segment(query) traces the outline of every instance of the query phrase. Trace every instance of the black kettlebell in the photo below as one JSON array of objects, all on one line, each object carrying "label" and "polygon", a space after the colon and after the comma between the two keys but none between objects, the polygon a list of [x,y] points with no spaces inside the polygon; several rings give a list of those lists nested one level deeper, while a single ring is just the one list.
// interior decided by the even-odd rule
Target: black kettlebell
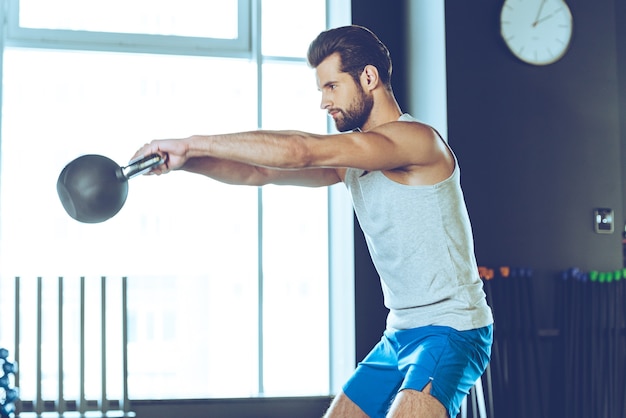
[{"label": "black kettlebell", "polygon": [[57,191],[62,204],[67,213],[77,221],[85,223],[99,223],[109,219],[118,213],[125,203],[128,192],[128,180],[148,171],[153,167],[164,162],[165,158],[157,154],[153,154],[131,161],[128,166],[122,167],[109,158],[100,155],[91,154],[81,156],[67,164],[61,172],[57,182]]}]

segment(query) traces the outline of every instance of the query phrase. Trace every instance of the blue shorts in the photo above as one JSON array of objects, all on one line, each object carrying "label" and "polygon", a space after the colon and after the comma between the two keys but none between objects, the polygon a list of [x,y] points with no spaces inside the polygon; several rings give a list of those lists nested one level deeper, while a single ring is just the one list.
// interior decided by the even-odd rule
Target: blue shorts
[{"label": "blue shorts", "polygon": [[492,325],[480,329],[460,331],[444,326],[429,326],[406,330],[386,331],[379,342],[358,366],[354,374],[343,387],[344,393],[368,415],[373,418],[385,417],[397,393],[404,389],[424,390],[428,383],[432,383],[430,394],[442,403],[452,418],[457,416],[462,402],[478,379],[482,376],[490,360],[492,340]]}]

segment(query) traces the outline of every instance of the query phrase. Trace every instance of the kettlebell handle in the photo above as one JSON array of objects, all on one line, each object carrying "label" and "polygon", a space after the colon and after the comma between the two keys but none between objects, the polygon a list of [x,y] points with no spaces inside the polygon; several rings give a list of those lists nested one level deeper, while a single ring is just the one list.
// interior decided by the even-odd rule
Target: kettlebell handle
[{"label": "kettlebell handle", "polygon": [[127,180],[145,173],[155,166],[162,164],[167,158],[158,154],[151,154],[146,156],[141,156],[135,159],[130,161],[128,165],[124,167],[121,167],[121,173]]}]

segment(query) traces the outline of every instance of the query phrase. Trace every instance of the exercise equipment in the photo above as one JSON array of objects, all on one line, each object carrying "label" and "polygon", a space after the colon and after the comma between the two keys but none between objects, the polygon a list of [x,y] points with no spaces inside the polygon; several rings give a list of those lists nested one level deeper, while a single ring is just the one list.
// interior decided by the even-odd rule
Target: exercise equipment
[{"label": "exercise equipment", "polygon": [[57,183],[57,191],[62,204],[66,212],[77,221],[85,223],[99,223],[107,220],[116,215],[124,205],[128,192],[128,180],[146,172],[165,161],[165,157],[154,154],[138,158],[130,162],[127,166],[121,167],[111,159],[101,155],[89,154],[78,157],[66,165],[60,174]]},{"label": "exercise equipment", "polygon": [[7,349],[0,348],[0,364],[1,368],[0,379],[0,417],[4,418],[15,417],[15,403],[19,398],[19,393],[17,388],[13,387],[10,376],[17,373],[17,364],[14,362],[9,362],[8,357],[9,353]]},{"label": "exercise equipment", "polygon": [[494,337],[491,354],[491,361],[488,367],[486,401],[489,411],[488,416],[505,416],[511,418],[523,418],[532,417],[541,418],[546,416],[542,378],[544,367],[539,351],[540,345],[536,315],[533,284],[534,273],[533,268],[502,266],[498,268],[479,267],[479,274],[482,279],[487,300],[492,309],[494,317]]},{"label": "exercise equipment", "polygon": [[626,302],[626,268],[612,271],[584,271],[574,266],[560,274],[557,291],[557,324],[563,333],[553,363],[560,364],[561,374],[553,373],[554,378],[551,386],[560,388],[553,397],[558,404],[553,409],[551,416],[566,416],[574,418],[601,417],[626,417]]}]

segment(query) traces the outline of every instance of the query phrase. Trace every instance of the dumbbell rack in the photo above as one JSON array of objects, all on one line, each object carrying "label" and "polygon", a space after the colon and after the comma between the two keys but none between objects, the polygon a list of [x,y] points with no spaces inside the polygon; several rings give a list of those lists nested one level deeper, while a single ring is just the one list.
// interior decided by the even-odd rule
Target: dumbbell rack
[{"label": "dumbbell rack", "polygon": [[[58,308],[56,318],[43,317],[43,278],[38,277],[34,286],[25,286],[24,279],[15,277],[15,311],[14,315],[15,345],[15,361],[22,364],[22,373],[34,373],[36,393],[33,399],[22,399],[16,403],[19,418],[47,417],[52,418],[86,417],[101,418],[128,418],[135,417],[135,413],[130,410],[130,404],[128,396],[127,337],[127,282],[125,277],[121,278],[120,288],[122,293],[121,316],[122,390],[123,394],[120,399],[109,399],[107,395],[107,368],[112,367],[121,367],[117,364],[107,364],[107,349],[109,345],[107,335],[107,284],[116,280],[103,277],[94,280],[99,280],[101,309],[98,321],[88,323],[85,313],[86,297],[85,287],[86,277],[80,277],[79,303],[80,309],[78,321],[78,347],[70,347],[78,352],[78,378],[80,394],[77,399],[67,399],[65,394],[64,377],[70,373],[67,369],[67,361],[63,354],[68,344],[64,335],[64,317],[68,315],[64,310],[64,292],[68,280],[58,276]],[[43,335],[45,321],[54,321],[59,324],[55,352],[57,352],[58,378],[56,399],[44,399],[42,392],[43,372]],[[101,392],[100,399],[86,399],[86,332],[87,328],[100,330],[101,355],[100,364]],[[23,319],[19,308],[24,301],[34,299],[35,303],[36,326],[32,327],[22,323]],[[24,340],[33,341],[33,337],[36,345],[36,358],[34,364],[25,366],[26,359],[21,359],[20,341],[24,347]],[[15,375],[15,385],[19,387],[20,373]],[[36,334],[26,336],[27,332]]]}]

